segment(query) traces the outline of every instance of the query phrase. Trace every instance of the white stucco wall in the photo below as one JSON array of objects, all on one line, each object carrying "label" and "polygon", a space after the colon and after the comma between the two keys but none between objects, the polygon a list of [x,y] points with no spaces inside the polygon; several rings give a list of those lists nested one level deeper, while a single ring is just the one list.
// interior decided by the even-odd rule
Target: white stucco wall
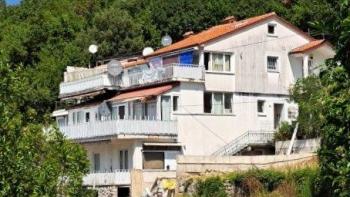
[{"label": "white stucco wall", "polygon": [[[205,45],[203,51],[216,51],[229,52],[234,54],[233,66],[235,75],[230,76],[235,80],[234,88],[232,88],[232,83],[218,83],[223,79],[227,81],[226,76],[216,77],[217,81],[210,81],[210,83],[217,84],[221,84],[220,89],[230,90],[234,89],[235,91],[242,92],[269,93],[280,94],[288,94],[288,90],[289,86],[294,80],[291,63],[293,63],[293,67],[300,67],[302,66],[301,62],[295,61],[290,61],[289,56],[289,52],[293,49],[307,43],[308,41],[305,37],[294,31],[283,23],[274,19],[263,22],[246,29],[213,41]],[[266,57],[269,55],[275,55],[279,57],[279,68],[277,73],[273,72],[267,72],[266,61]],[[276,36],[269,36],[267,33],[267,27],[269,23],[277,24],[275,29],[276,33]],[[212,87],[213,85],[206,82],[206,87]]]}]

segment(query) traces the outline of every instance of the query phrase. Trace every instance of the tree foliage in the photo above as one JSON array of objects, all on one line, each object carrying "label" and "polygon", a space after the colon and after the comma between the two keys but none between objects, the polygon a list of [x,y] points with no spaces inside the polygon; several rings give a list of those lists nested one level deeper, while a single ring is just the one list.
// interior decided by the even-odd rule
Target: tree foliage
[{"label": "tree foliage", "polygon": [[11,68],[6,64],[0,62],[0,132],[0,196],[53,196],[60,195],[69,196],[80,195],[85,192],[82,187],[82,176],[87,173],[88,163],[85,150],[77,144],[67,140],[54,128],[48,129],[51,131],[43,132],[43,128],[51,128],[38,122],[37,116],[39,116],[33,108],[26,106],[26,97],[30,96],[33,92],[29,87],[27,79],[19,76],[16,72],[21,72],[22,67]]}]

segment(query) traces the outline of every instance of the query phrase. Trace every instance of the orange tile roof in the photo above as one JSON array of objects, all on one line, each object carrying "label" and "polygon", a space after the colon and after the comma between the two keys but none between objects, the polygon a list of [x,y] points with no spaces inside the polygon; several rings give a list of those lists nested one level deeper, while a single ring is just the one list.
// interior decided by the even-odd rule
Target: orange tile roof
[{"label": "orange tile roof", "polygon": [[141,89],[129,92],[122,93],[108,100],[111,101],[120,101],[128,99],[137,98],[142,99],[140,100],[146,99],[153,96],[157,96],[168,91],[172,89],[175,85],[163,85],[165,86],[153,87],[154,88]]},{"label": "orange tile roof", "polygon": [[303,53],[313,49],[315,49],[319,47],[325,43],[326,43],[326,40],[322,39],[323,40],[315,40],[310,42],[306,44],[301,46],[294,49],[289,53],[293,54],[298,53]]},{"label": "orange tile roof", "polygon": [[260,22],[273,17],[277,17],[283,21],[286,24],[295,30],[301,33],[307,37],[311,40],[314,39],[309,36],[288,22],[281,18],[277,16],[278,15],[274,12],[269,13],[262,15],[253,17],[239,21],[223,24],[218,25],[188,37],[175,43],[168,46],[162,48],[149,55],[148,57],[159,55],[165,53],[183,49],[199,45],[207,42],[222,36],[232,33]]}]

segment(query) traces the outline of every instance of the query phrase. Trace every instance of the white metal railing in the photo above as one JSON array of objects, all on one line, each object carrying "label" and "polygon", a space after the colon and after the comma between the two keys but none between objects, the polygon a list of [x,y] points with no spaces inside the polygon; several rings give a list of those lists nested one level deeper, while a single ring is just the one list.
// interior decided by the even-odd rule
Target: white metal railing
[{"label": "white metal railing", "polygon": [[235,154],[246,147],[253,144],[258,145],[263,145],[267,144],[272,143],[272,142],[274,138],[274,131],[248,131],[243,134],[225,145],[211,155],[218,156],[231,155]]},{"label": "white metal railing", "polygon": [[127,185],[131,184],[130,171],[128,170],[116,170],[112,172],[100,172],[90,173],[83,177],[83,185],[88,186],[97,186],[116,185]]},{"label": "white metal railing", "polygon": [[91,76],[74,81],[68,82],[62,82],[60,85],[60,95],[65,94],[67,94],[79,92],[91,89],[97,89],[107,87],[112,87],[118,85],[119,80],[115,80],[117,79],[110,77],[106,72],[104,73],[99,73],[101,74]]},{"label": "white metal railing", "polygon": [[144,70],[139,72],[127,74],[127,73],[123,74],[122,78],[121,87],[125,87],[144,84],[149,83],[166,80],[177,79],[204,80],[204,68],[203,66],[188,64],[182,64],[174,63],[172,64],[163,65],[163,66],[156,69]]},{"label": "white metal railing", "polygon": [[107,120],[105,121],[98,121],[65,126],[60,126],[60,131],[70,139],[84,139],[104,137],[118,135],[145,135],[168,136],[177,136],[177,121],[144,120]]}]

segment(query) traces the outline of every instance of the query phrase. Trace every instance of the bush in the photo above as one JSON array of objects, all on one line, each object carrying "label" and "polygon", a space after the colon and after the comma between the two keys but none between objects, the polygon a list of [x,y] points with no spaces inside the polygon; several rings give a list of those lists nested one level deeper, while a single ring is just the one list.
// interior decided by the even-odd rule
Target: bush
[{"label": "bush", "polygon": [[[273,170],[264,170],[254,169],[246,172],[233,173],[231,174],[227,177],[229,181],[231,184],[235,184],[237,186],[243,187],[243,184],[249,179],[255,179],[262,183],[264,190],[271,191],[273,190],[284,180],[285,176],[282,172]],[[246,188],[250,190],[253,188]]]},{"label": "bush", "polygon": [[224,183],[227,182],[237,188],[239,189],[235,191],[242,191],[243,195],[252,196],[257,196],[261,197],[266,196],[285,196],[289,197],[298,196],[303,197],[320,196],[320,175],[318,167],[305,167],[307,168],[284,170],[285,171],[270,169],[254,169],[246,171],[233,172],[221,177],[216,176],[207,178],[203,180],[199,180],[196,185],[197,195],[205,197],[228,196]]},{"label": "bush", "polygon": [[209,177],[209,178],[202,180],[200,180],[198,181],[196,186],[197,194],[198,195],[202,197],[226,197],[227,195],[225,188],[224,181],[219,177]]},{"label": "bush", "polygon": [[276,141],[279,141],[290,140],[292,136],[293,132],[293,126],[291,125],[287,122],[282,122],[279,128],[278,127],[278,131],[276,132],[274,137]]}]

